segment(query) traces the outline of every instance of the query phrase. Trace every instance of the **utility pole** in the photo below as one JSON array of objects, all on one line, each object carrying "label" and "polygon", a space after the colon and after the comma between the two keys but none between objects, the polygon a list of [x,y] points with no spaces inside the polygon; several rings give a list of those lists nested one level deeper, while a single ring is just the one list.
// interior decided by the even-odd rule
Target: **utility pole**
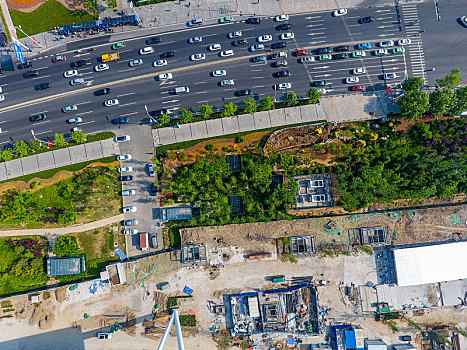
[{"label": "utility pole", "polygon": [[182,332],[178,314],[178,308],[174,308],[173,307],[171,316],[169,322],[165,331],[163,335],[160,343],[157,350],[163,350],[167,341],[169,335],[173,325],[175,322],[176,333],[178,345],[178,349],[181,350],[185,350],[182,336]]}]

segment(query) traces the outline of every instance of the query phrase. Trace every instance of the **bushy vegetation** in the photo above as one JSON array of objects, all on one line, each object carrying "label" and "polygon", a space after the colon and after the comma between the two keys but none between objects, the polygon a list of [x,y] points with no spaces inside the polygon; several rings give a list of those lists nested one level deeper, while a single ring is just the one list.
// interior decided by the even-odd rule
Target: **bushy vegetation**
[{"label": "bushy vegetation", "polygon": [[58,257],[76,257],[82,255],[82,251],[81,251],[78,243],[76,237],[72,236],[58,236],[57,240],[53,249],[54,254]]},{"label": "bushy vegetation", "polygon": [[197,323],[196,320],[196,316],[191,314],[186,314],[188,315],[180,315],[179,317],[180,321],[180,325],[182,326],[195,327]]}]

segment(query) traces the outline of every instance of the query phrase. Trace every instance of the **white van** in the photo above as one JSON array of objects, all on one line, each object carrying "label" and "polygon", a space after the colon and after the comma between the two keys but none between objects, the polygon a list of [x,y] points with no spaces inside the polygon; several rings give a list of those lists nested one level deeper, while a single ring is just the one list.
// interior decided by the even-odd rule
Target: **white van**
[{"label": "white van", "polygon": [[177,94],[186,94],[190,92],[188,91],[190,91],[188,87],[177,87],[174,89],[174,93]]}]

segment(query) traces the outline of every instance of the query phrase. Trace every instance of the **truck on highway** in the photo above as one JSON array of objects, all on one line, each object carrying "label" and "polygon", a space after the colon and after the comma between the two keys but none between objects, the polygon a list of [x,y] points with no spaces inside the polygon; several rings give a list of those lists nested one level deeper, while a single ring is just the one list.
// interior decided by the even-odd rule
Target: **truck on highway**
[{"label": "truck on highway", "polygon": [[107,62],[117,60],[120,58],[118,52],[114,52],[116,53],[106,54],[102,55],[101,57],[101,61],[103,62]]}]

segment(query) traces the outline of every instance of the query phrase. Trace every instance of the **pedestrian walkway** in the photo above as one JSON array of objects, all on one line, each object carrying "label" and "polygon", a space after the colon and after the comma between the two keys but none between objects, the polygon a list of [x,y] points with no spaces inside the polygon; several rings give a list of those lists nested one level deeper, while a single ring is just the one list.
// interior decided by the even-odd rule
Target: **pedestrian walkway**
[{"label": "pedestrian walkway", "polygon": [[56,150],[0,163],[0,181],[16,178],[22,176],[39,172],[55,168],[102,158],[120,154],[118,144],[111,139],[99,141],[89,143]]},{"label": "pedestrian walkway", "polygon": [[224,118],[214,119],[176,126],[161,128],[153,130],[154,144],[158,146],[173,144],[187,141],[196,140],[248,131],[259,130],[274,127],[305,123],[311,123],[319,121],[338,122],[360,121],[385,117],[388,113],[397,113],[398,107],[384,93],[384,92],[369,94],[353,94],[333,96],[321,99],[320,105],[308,105],[267,111],[257,112],[253,115],[247,114]]},{"label": "pedestrian walkway", "polygon": [[17,39],[16,31],[14,27],[14,25],[9,12],[7,4],[5,0],[0,0],[0,4],[4,19],[5,17],[5,23],[3,23],[3,26],[8,28],[8,30],[12,38],[13,39]]}]

